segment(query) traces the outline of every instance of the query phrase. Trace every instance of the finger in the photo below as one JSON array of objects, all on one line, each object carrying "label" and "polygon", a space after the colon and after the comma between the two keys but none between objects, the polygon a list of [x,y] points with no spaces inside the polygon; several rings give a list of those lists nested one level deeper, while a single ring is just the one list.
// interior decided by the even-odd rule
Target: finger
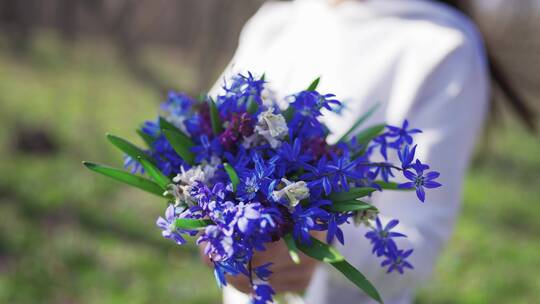
[{"label": "finger", "polygon": [[240,274],[236,276],[232,276],[228,275],[226,277],[227,283],[231,285],[236,289],[244,293],[248,294],[252,292],[251,284],[249,280],[246,276]]}]

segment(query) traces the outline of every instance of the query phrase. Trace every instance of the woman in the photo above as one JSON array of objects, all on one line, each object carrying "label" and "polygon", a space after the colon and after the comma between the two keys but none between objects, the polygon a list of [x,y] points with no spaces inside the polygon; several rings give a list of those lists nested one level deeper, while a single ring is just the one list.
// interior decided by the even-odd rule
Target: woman
[{"label": "woman", "polygon": [[[382,105],[365,125],[385,122],[399,126],[405,118],[416,128],[422,129],[423,133],[416,136],[419,158],[441,172],[440,180],[444,187],[432,192],[425,204],[419,204],[412,193],[397,192],[374,195],[373,200],[384,216],[401,219],[400,231],[408,235],[401,247],[415,249],[410,261],[416,268],[403,274],[386,274],[379,265],[380,261],[370,253],[370,246],[364,236],[366,231],[351,225],[345,227],[346,245],[334,244],[377,287],[386,303],[409,303],[413,301],[415,288],[429,277],[438,256],[450,235],[459,211],[463,180],[476,138],[482,126],[488,104],[488,66],[482,40],[474,25],[458,11],[436,1],[420,0],[383,0],[361,1],[298,0],[291,2],[269,2],[247,23],[242,33],[237,51],[223,77],[233,73],[249,71],[264,74],[274,92],[282,96],[306,86],[317,76],[322,76],[318,91],[334,94],[347,105],[340,115],[326,113],[326,122],[336,138],[343,134],[359,116],[376,103]],[[272,284],[278,292],[307,290],[303,302],[311,304],[346,303],[370,303],[369,299],[353,285],[326,266],[305,258],[303,265],[294,265],[289,259],[284,245],[276,243],[258,257],[262,261],[272,259],[274,272]],[[233,287],[224,288],[224,303],[247,303],[247,297],[238,290],[249,290],[246,280],[230,278]]]}]

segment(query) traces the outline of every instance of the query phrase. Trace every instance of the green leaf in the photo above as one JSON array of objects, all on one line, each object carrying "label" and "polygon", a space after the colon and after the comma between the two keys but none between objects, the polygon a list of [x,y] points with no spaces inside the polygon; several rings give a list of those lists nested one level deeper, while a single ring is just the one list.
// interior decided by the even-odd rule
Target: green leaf
[{"label": "green leaf", "polygon": [[164,118],[163,117],[159,117],[159,125],[160,129],[164,129],[178,132],[179,133],[183,134],[182,131],[175,126]]},{"label": "green leaf", "polygon": [[214,101],[210,98],[208,99],[208,103],[210,110],[210,115],[212,128],[214,135],[219,135],[222,131],[222,127],[217,107]]},{"label": "green leaf", "polygon": [[364,130],[356,135],[357,142],[362,145],[367,145],[370,141],[381,133],[385,129],[386,125],[384,124],[379,124],[368,128]]},{"label": "green leaf", "polygon": [[175,133],[177,137],[181,137],[183,143],[191,148],[194,144],[192,140],[179,129],[175,126],[161,117],[159,119],[159,124],[162,131],[165,130],[169,131],[169,133]]},{"label": "green leaf", "polygon": [[350,201],[339,201],[334,203],[327,208],[331,210],[331,211],[338,212],[358,211],[363,210],[377,210],[377,208],[370,204],[362,201],[356,200],[352,200]]},{"label": "green leaf", "polygon": [[374,182],[381,187],[383,189],[389,190],[408,191],[414,190],[414,188],[399,188],[398,186],[399,184],[394,182],[376,181]]},{"label": "green leaf", "polygon": [[204,219],[194,219],[180,218],[175,220],[174,224],[176,228],[181,229],[193,230],[196,229],[202,229],[209,225],[214,224],[212,220]]},{"label": "green leaf", "polygon": [[382,303],[382,300],[376,288],[367,280],[363,274],[346,261],[342,255],[335,249],[329,245],[320,241],[315,238],[311,237],[312,242],[311,246],[302,245],[301,243],[297,243],[297,247],[305,254],[315,259],[329,263],[331,265],[339,271],[354,284],[377,302]]},{"label": "green leaf", "polygon": [[360,187],[358,188],[352,188],[347,192],[342,192],[334,193],[330,194],[327,198],[335,203],[336,202],[351,201],[368,195],[375,191],[376,191],[376,189],[371,187]]},{"label": "green leaf", "polygon": [[253,115],[254,114],[257,112],[259,107],[257,103],[253,98],[254,97],[250,96],[247,103],[247,111],[248,113]]},{"label": "green leaf", "polygon": [[238,176],[235,170],[232,166],[227,163],[224,163],[223,165],[225,170],[227,173],[232,183],[234,193],[237,189],[237,185],[238,185],[240,181]]},{"label": "green leaf", "polygon": [[163,129],[162,132],[177,154],[190,165],[195,165],[195,155],[190,150],[193,146],[191,140],[181,133],[171,130]]},{"label": "green leaf", "polygon": [[149,176],[153,178],[157,184],[163,188],[165,190],[172,183],[167,176],[166,176],[157,168],[151,163],[144,159],[140,158],[138,160],[141,164]]},{"label": "green leaf", "polygon": [[344,260],[343,256],[334,248],[325,243],[324,243],[313,237],[311,237],[312,245],[306,245],[300,242],[296,242],[296,247],[300,250],[305,254],[315,259],[326,262],[330,263],[334,262],[338,262]]},{"label": "green leaf", "polygon": [[369,110],[356,120],[356,121],[346,133],[340,138],[338,142],[345,141],[348,137],[350,135],[364,122],[375,112],[380,105],[381,104],[377,103],[369,109]]},{"label": "green leaf", "polygon": [[93,171],[104,175],[112,178],[116,180],[138,188],[161,197],[163,197],[164,189],[154,182],[146,178],[118,169],[85,161],[83,164],[85,166],[89,169]]},{"label": "green leaf", "polygon": [[300,263],[300,259],[298,253],[298,249],[294,240],[291,234],[287,234],[284,236],[284,240],[288,248],[288,251],[290,256],[292,260],[295,264],[299,264]]},{"label": "green leaf", "polygon": [[107,137],[110,142],[126,154],[136,160],[140,158],[148,161],[153,163],[154,162],[143,150],[126,140],[120,137],[111,134],[107,134]]},{"label": "green leaf", "polygon": [[145,143],[149,149],[150,148],[151,148],[155,139],[151,136],[141,130],[141,129],[137,129],[136,131],[137,133]]},{"label": "green leaf", "polygon": [[315,91],[317,88],[320,81],[320,77],[317,77],[316,79],[312,81],[312,82],[306,90],[307,91]]},{"label": "green leaf", "polygon": [[373,299],[379,303],[383,303],[383,302],[377,290],[369,281],[364,275],[353,266],[345,260],[333,263],[330,264],[339,271],[346,277],[354,284],[368,295]]},{"label": "green leaf", "polygon": [[289,122],[293,117],[295,112],[295,108],[291,106],[291,104],[290,103],[288,107],[284,112],[283,110],[283,115],[286,121]]}]

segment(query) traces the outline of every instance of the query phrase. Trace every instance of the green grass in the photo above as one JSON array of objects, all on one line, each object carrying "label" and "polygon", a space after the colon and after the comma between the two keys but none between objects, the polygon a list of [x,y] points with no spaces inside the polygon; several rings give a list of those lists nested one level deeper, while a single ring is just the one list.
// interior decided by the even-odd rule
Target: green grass
[{"label": "green grass", "polygon": [[[219,291],[215,286],[211,272],[198,262],[198,254],[193,245],[180,251],[173,243],[162,240],[153,220],[163,212],[163,204],[153,196],[124,187],[91,173],[81,165],[81,160],[92,160],[120,167],[122,157],[103,137],[107,131],[138,142],[133,130],[137,123],[152,117],[157,104],[162,98],[131,77],[128,71],[118,64],[111,50],[93,41],[65,47],[49,34],[37,40],[28,57],[17,57],[6,49],[4,41],[0,39],[0,183],[0,303],[173,303],[219,303]],[[540,142],[511,124],[505,131],[498,131],[490,148],[479,154],[466,180],[463,213],[457,225],[456,232],[438,265],[433,280],[423,287],[417,298],[417,303],[532,303],[540,299]],[[47,155],[34,155],[15,151],[13,133],[22,126],[46,130],[58,144],[58,151]],[[159,62],[168,69],[161,74],[178,78],[179,89],[190,87],[189,67],[172,61],[169,65]],[[178,70],[170,69],[176,64],[182,67]]]},{"label": "green grass", "polygon": [[477,158],[483,160],[476,162],[466,180],[463,213],[458,222],[455,234],[449,246],[439,263],[433,281],[422,289],[418,298],[419,303],[536,303],[540,297],[540,220],[540,144],[539,140],[511,126],[508,130],[498,132],[489,152],[479,154]]},{"label": "green grass", "polygon": [[[82,166],[81,160],[93,160],[121,167],[122,157],[106,140],[104,132],[109,131],[137,142],[134,128],[145,119],[151,119],[161,98],[131,77],[127,71],[117,64],[111,50],[91,44],[77,45],[72,48],[64,47],[48,35],[43,39],[38,40],[29,57],[21,58],[14,56],[4,48],[0,50],[0,158],[0,303],[166,303],[219,303],[219,293],[210,270],[196,261],[199,255],[194,246],[180,251],[173,243],[164,241],[154,224],[155,220],[163,211],[163,201],[139,191],[129,189],[92,173]],[[13,147],[13,131],[23,126],[46,130],[58,144],[58,152],[48,155],[35,155],[18,152]]]}]

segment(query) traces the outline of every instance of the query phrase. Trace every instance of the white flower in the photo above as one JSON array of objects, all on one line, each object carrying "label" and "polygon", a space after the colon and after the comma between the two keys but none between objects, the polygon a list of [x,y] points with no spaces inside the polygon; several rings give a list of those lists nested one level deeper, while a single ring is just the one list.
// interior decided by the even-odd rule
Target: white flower
[{"label": "white flower", "polygon": [[269,108],[268,110],[259,114],[258,118],[258,122],[255,128],[256,133],[262,136],[268,141],[272,148],[276,148],[280,145],[280,141],[277,139],[281,139],[288,134],[288,128],[284,117],[280,114],[273,114],[273,108]]},{"label": "white flower", "polygon": [[302,200],[308,198],[310,194],[306,182],[302,181],[295,182],[291,182],[284,178],[281,180],[287,185],[283,189],[279,190],[273,192],[274,199],[279,200],[285,196],[288,200],[291,207],[295,207]]},{"label": "white flower", "polygon": [[195,166],[186,171],[183,166],[181,169],[181,173],[180,173],[172,179],[175,184],[170,184],[165,194],[170,194],[174,196],[175,200],[175,206],[177,206],[186,203],[189,205],[194,205],[194,200],[190,194],[193,188],[197,182],[203,182],[207,181],[207,179],[212,177],[217,169],[216,170],[217,165],[211,164],[216,161],[212,159],[210,164],[206,163],[200,166]]},{"label": "white flower", "polygon": [[177,183],[190,184],[191,184],[197,181],[204,181],[206,180],[204,171],[202,170],[201,166],[195,166],[186,171],[182,165],[181,169],[181,173],[180,173],[173,178],[173,182]]},{"label": "white flower", "polygon": [[363,224],[363,225],[370,226],[370,222],[375,220],[378,214],[378,210],[374,209],[365,209],[367,210],[363,210],[356,212],[353,218],[354,225],[358,227],[359,226]]},{"label": "white flower", "polygon": [[219,157],[213,155],[210,160],[210,162],[205,161],[204,159],[201,166],[204,174],[205,180],[207,180],[213,177],[219,166],[222,163]]},{"label": "white flower", "polygon": [[261,95],[261,97],[263,106],[267,107],[271,107],[275,105],[276,103],[277,98],[275,92],[270,89],[266,87],[262,90]]},{"label": "white flower", "polygon": [[256,146],[260,145],[260,143],[263,139],[259,135],[254,133],[254,134],[251,135],[243,138],[242,145],[245,149],[249,149]]}]

